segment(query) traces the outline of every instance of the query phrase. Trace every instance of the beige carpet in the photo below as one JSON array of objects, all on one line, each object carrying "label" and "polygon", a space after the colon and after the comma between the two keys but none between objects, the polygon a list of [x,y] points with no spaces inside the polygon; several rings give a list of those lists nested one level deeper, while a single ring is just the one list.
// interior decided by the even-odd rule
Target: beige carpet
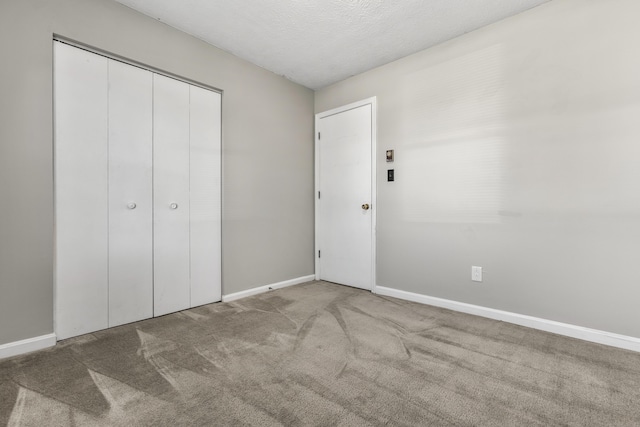
[{"label": "beige carpet", "polygon": [[0,424],[35,426],[154,425],[288,425],[364,426],[369,425],[497,426],[560,425],[591,426],[640,426],[640,354],[624,351],[499,322],[375,295],[364,291],[321,282],[313,282],[227,303],[213,304],[64,341],[54,348],[0,362]]}]

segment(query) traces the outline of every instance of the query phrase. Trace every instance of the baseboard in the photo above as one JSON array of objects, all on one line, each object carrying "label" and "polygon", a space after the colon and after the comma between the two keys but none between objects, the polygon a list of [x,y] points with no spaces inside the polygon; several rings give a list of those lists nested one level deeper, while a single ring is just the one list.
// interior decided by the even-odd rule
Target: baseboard
[{"label": "baseboard", "polygon": [[239,292],[234,293],[222,296],[222,302],[228,302],[258,294],[266,292],[272,290],[286,287],[304,283],[315,280],[315,275],[309,275],[276,283],[262,286]]},{"label": "baseboard", "polygon": [[9,343],[0,345],[0,359],[11,357],[54,346],[56,343],[56,335],[52,333],[19,341]]},{"label": "baseboard", "polygon": [[583,340],[634,351],[640,352],[640,338],[633,337],[564,323],[485,307],[404,291],[386,287],[376,286],[375,290],[376,294],[388,296],[439,307],[450,309],[456,311],[506,322]]}]

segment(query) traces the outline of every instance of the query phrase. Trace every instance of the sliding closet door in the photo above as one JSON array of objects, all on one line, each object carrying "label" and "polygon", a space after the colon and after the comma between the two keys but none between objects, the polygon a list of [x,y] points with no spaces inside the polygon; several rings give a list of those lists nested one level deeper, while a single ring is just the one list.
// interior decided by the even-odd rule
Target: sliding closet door
[{"label": "sliding closet door", "polygon": [[191,280],[191,307],[221,300],[221,226],[220,222],[221,206],[221,161],[220,157],[221,149],[221,95],[195,86],[190,86],[190,210]]},{"label": "sliding closet door", "polygon": [[154,74],[154,146],[153,150],[154,170],[154,315],[157,316],[185,309],[190,307],[190,238],[189,223],[190,219],[189,206],[189,135],[190,131],[189,112],[189,85],[174,79]]},{"label": "sliding closet door", "polygon": [[153,317],[153,283],[152,174],[152,120],[153,78],[151,72],[113,60],[109,60],[109,254],[109,327]]},{"label": "sliding closet door", "polygon": [[55,175],[56,267],[55,274],[56,288],[56,331],[58,338],[63,339],[108,327],[108,286],[107,282],[108,258],[108,216],[107,195],[108,189],[107,104],[107,59],[60,43],[54,43],[55,139]]}]

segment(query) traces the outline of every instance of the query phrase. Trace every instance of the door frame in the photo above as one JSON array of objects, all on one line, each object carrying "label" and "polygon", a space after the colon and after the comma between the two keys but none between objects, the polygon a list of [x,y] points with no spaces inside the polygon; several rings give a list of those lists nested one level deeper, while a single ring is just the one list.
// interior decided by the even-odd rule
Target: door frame
[{"label": "door frame", "polygon": [[377,142],[377,99],[374,95],[373,97],[368,98],[316,114],[315,117],[315,130],[314,134],[315,148],[315,175],[314,190],[315,218],[314,245],[315,249],[314,253],[315,265],[315,279],[320,281],[321,267],[320,258],[318,257],[319,251],[319,234],[320,230],[319,221],[319,200],[318,196],[320,183],[320,157],[319,122],[323,118],[344,112],[367,105],[371,105],[371,175],[370,179],[371,185],[371,280],[371,292],[375,294],[376,288],[376,233],[377,211]]}]

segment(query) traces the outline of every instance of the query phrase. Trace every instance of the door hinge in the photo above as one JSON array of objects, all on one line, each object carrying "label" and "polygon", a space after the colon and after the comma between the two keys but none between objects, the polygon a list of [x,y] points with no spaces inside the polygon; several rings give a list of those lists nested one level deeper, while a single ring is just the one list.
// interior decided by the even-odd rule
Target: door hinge
[{"label": "door hinge", "polygon": [[318,133],[318,140],[322,139],[321,138],[321,135],[319,131]]},{"label": "door hinge", "polygon": [[322,192],[318,191],[318,199],[322,198],[321,197],[321,193]]},{"label": "door hinge", "polygon": [[318,250],[318,258],[321,258],[321,252],[322,251]]}]

